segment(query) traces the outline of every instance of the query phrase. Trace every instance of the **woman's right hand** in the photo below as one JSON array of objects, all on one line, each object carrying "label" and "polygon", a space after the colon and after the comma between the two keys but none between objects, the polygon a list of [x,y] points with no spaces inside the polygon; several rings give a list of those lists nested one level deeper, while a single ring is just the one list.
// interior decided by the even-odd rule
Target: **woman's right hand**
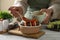
[{"label": "woman's right hand", "polygon": [[18,17],[20,16],[16,13],[18,12],[22,15],[23,15],[23,11],[22,7],[19,7],[13,6],[9,8],[10,12],[14,15],[13,16]]}]

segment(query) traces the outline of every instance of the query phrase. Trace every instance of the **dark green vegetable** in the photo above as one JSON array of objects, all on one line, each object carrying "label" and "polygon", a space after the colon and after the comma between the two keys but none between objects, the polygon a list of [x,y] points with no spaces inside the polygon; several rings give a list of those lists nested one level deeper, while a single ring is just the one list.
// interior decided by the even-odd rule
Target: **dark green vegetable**
[{"label": "dark green vegetable", "polygon": [[0,11],[0,18],[3,19],[11,19],[13,16],[8,12],[4,11]]}]

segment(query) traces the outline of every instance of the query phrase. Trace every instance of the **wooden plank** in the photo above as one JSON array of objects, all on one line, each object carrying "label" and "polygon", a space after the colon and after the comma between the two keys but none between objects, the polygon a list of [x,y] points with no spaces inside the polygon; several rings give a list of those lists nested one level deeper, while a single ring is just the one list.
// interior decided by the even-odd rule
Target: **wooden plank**
[{"label": "wooden plank", "polygon": [[17,29],[13,30],[8,31],[9,34],[19,35],[20,36],[29,37],[34,38],[38,38],[44,35],[46,33],[42,31],[38,32],[40,33],[32,34],[24,34],[20,31]]},{"label": "wooden plank", "polygon": [[0,31],[0,35],[1,34],[7,33],[7,30],[2,30],[4,31]]}]

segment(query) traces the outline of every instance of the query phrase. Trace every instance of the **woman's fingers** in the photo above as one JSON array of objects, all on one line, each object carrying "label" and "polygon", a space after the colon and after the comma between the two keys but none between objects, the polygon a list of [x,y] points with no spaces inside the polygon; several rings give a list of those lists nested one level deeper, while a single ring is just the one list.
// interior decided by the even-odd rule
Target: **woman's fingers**
[{"label": "woman's fingers", "polygon": [[50,14],[51,12],[50,11],[52,10],[46,9],[41,9],[40,12],[44,13],[42,12],[46,12],[46,17],[44,21],[42,22],[46,24],[48,23],[50,18]]},{"label": "woman's fingers", "polygon": [[[13,15],[13,16],[18,17],[20,16],[18,15],[21,14],[22,16],[23,12],[23,9],[20,7],[10,7],[9,9]],[[18,13],[16,12],[19,12],[19,14]]]},{"label": "woman's fingers", "polygon": [[15,11],[10,12],[14,15],[12,16],[19,17],[19,14]]},{"label": "woman's fingers", "polygon": [[46,9],[41,9],[40,12],[46,12]]}]

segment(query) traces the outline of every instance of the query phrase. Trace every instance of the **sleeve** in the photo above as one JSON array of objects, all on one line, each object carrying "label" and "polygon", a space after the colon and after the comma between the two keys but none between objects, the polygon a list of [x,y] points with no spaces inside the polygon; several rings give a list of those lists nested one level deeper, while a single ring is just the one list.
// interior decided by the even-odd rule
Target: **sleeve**
[{"label": "sleeve", "polygon": [[51,4],[53,4],[47,9],[53,9],[53,14],[52,19],[59,17],[57,16],[60,15],[60,0],[53,0]]},{"label": "sleeve", "polygon": [[21,7],[22,7],[23,11],[23,13],[25,13],[27,9],[28,6],[27,1],[28,0],[15,0],[14,5],[12,6]]},{"label": "sleeve", "polygon": [[55,6],[60,5],[60,0],[52,0],[50,4],[50,7],[47,9],[53,9]]}]

